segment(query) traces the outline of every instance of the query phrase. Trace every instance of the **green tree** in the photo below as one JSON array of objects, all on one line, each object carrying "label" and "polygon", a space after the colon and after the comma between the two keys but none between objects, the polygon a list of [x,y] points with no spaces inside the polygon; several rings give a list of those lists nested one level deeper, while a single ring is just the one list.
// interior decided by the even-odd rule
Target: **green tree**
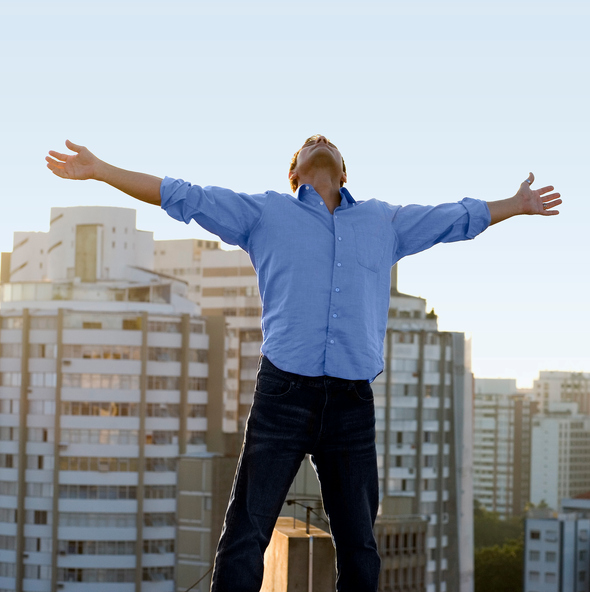
[{"label": "green tree", "polygon": [[523,586],[523,562],[524,552],[522,539],[508,541],[502,546],[495,545],[491,547],[484,547],[476,550],[474,558],[474,592],[522,592]]},{"label": "green tree", "polygon": [[488,511],[476,500],[474,500],[474,546],[476,550],[481,548],[497,546],[501,546],[509,540],[522,539],[524,531],[524,517],[513,517],[506,519],[501,519],[497,513]]}]

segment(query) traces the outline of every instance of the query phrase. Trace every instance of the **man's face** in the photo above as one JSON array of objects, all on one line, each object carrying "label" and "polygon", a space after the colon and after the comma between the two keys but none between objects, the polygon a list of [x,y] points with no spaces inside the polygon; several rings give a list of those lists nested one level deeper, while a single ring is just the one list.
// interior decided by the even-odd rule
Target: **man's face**
[{"label": "man's face", "polygon": [[297,157],[297,164],[290,176],[294,175],[298,178],[305,177],[317,169],[323,168],[328,169],[342,182],[346,182],[346,174],[343,169],[343,159],[341,154],[334,144],[328,141],[326,137],[319,135],[307,141],[302,147]]}]

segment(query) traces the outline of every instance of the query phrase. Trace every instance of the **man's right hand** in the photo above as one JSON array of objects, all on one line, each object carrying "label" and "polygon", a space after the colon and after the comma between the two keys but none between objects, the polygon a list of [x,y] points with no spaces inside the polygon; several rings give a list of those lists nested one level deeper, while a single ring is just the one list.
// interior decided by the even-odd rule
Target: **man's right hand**
[{"label": "man's right hand", "polygon": [[80,180],[97,179],[97,170],[101,161],[85,147],[77,145],[66,139],[66,144],[67,148],[76,153],[72,155],[59,153],[55,151],[49,151],[49,156],[46,157],[47,167],[56,175],[62,178]]},{"label": "man's right hand", "polygon": [[124,192],[133,197],[149,204],[160,205],[160,187],[162,179],[151,175],[126,170],[115,167],[99,159],[86,148],[66,140],[66,147],[76,154],[64,154],[53,151],[49,151],[50,156],[46,156],[47,166],[53,173],[61,178],[79,180],[93,179],[104,182],[119,190]]}]

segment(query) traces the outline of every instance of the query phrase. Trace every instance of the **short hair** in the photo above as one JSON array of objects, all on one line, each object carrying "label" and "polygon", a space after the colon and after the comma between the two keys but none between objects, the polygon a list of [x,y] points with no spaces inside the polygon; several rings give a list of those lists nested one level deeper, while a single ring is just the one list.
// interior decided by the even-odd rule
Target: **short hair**
[{"label": "short hair", "polygon": [[[317,140],[321,134],[316,134],[306,139],[302,147],[296,152],[292,158],[289,169],[289,172],[291,172],[296,168],[298,155],[303,147],[310,142]],[[289,180],[293,193],[297,190],[298,186],[297,179],[291,177]],[[343,172],[346,173],[346,167],[343,157],[342,160]],[[342,187],[344,183],[341,181],[340,186]]]}]

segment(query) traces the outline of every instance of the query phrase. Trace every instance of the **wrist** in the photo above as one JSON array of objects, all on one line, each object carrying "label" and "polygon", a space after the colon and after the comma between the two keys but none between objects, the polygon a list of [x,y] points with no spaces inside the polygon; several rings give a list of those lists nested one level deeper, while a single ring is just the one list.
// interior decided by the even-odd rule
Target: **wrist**
[{"label": "wrist", "polygon": [[100,181],[108,183],[109,169],[110,165],[103,161],[98,158],[94,165],[93,170],[93,174],[92,176],[94,180]]},{"label": "wrist", "polygon": [[513,215],[527,215],[531,213],[530,203],[528,202],[527,198],[519,193],[517,193],[512,199],[513,203],[514,213]]}]

